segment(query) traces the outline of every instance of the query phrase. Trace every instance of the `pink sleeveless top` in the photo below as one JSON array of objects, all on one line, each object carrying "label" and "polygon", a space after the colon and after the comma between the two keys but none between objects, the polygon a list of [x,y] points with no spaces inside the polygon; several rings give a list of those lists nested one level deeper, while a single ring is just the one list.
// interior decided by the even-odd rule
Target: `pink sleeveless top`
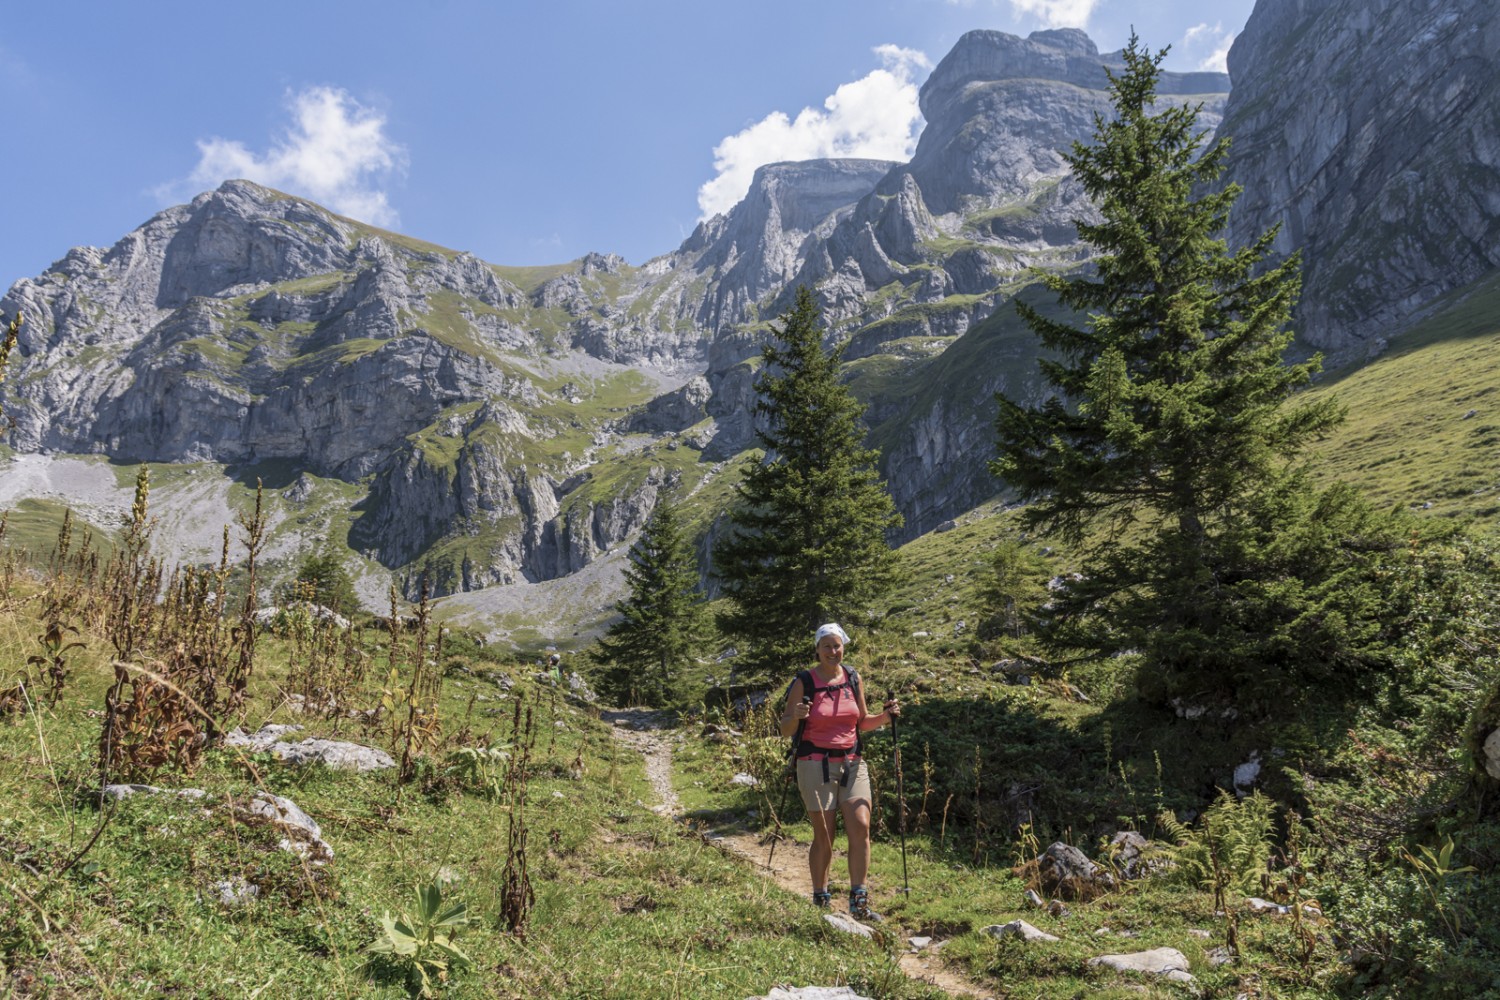
[{"label": "pink sleeveless top", "polygon": [[857,726],[860,717],[859,706],[853,687],[848,684],[849,673],[841,667],[842,677],[834,683],[844,683],[844,687],[830,693],[825,690],[829,686],[820,679],[816,670],[810,671],[813,682],[813,700],[802,738],[806,742],[828,749],[852,749],[856,746]]}]

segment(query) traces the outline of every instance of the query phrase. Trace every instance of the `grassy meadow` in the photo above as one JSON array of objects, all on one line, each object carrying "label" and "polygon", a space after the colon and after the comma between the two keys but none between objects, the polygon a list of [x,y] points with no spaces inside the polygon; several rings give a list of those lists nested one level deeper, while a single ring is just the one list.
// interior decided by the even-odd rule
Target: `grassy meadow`
[{"label": "grassy meadow", "polygon": [[[833,930],[800,892],[782,888],[718,838],[747,838],[799,858],[811,832],[778,777],[785,747],[766,708],[733,713],[717,688],[731,680],[714,636],[680,672],[666,717],[679,815],[663,815],[640,753],[621,740],[600,705],[541,679],[534,656],[488,646],[475,634],[406,605],[343,630],[292,610],[261,627],[243,595],[280,568],[275,544],[300,532],[295,518],[265,521],[251,491],[236,489],[237,541],[228,563],[179,569],[152,564],[147,495],[131,522],[96,532],[81,551],[82,525],[57,501],[22,500],[8,512],[0,564],[0,996],[752,998],[779,986],[850,986],[865,997],[914,1000],[952,995],[900,969],[911,936],[942,943],[935,960],[983,997],[1500,997],[1500,823],[1465,813],[1463,778],[1473,706],[1497,685],[1496,551],[1487,540],[1500,506],[1500,417],[1492,413],[1500,281],[1451,301],[1370,365],[1326,376],[1312,392],[1338,394],[1351,417],[1309,460],[1315,476],[1352,481],[1385,504],[1463,525],[1474,541],[1450,538],[1392,565],[1390,584],[1420,594],[1392,660],[1398,679],[1361,701],[1333,692],[1295,692],[1262,716],[1149,705],[1136,694],[1139,656],[1100,662],[1051,659],[995,604],[995,566],[1017,529],[999,497],[901,548],[905,579],[878,626],[855,635],[850,655],[873,700],[896,691],[906,705],[898,740],[886,729],[868,740],[876,788],[872,902],[886,916],[871,939]],[[396,765],[361,775],[221,742],[225,731],[301,725],[291,738],[351,741],[388,752]],[[1079,847],[1112,873],[1106,891],[1035,905],[1038,854],[1055,840]],[[258,791],[287,798],[317,821],[331,858],[283,846],[296,838],[250,811]],[[1091,965],[1093,957],[1170,947],[1183,954],[1195,981],[1178,983]],[[732,483],[733,466],[700,475],[686,446],[659,459],[699,488],[686,520],[701,529]],[[1072,569],[1067,551],[1027,538],[1028,602],[1042,599],[1046,578]],[[1148,877],[1132,879],[1109,841],[1122,829],[1149,837]],[[646,389],[626,382],[597,387],[590,421],[633,404]],[[985,928],[1019,919],[1059,938],[1055,943],[996,939]],[[100,787],[125,780],[165,790],[111,800]],[[624,462],[580,496],[631,480],[641,466]],[[835,909],[846,870],[834,861]]]}]

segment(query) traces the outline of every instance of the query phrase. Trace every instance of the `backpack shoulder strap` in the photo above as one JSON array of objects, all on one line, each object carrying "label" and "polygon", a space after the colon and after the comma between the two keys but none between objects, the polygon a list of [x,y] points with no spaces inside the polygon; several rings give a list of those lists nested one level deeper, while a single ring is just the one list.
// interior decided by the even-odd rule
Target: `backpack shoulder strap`
[{"label": "backpack shoulder strap", "polygon": [[[801,681],[804,700],[814,698],[815,689],[811,670],[802,670],[797,672],[793,680],[789,684],[785,698],[789,701],[791,689],[797,681]],[[795,756],[796,748],[800,744],[805,729],[807,720],[803,719],[799,723],[791,739],[791,753]]]},{"label": "backpack shoulder strap", "polygon": [[[863,693],[858,672],[852,668],[845,668],[848,675],[847,682],[856,695],[856,705],[863,700]],[[855,732],[856,738],[855,753],[859,756],[863,757],[864,735],[857,726]]]}]

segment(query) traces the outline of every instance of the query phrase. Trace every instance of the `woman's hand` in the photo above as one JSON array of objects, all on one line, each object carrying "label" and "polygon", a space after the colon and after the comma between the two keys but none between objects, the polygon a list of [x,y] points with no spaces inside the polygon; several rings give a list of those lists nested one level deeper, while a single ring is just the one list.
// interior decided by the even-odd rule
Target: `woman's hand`
[{"label": "woman's hand", "polygon": [[811,700],[804,699],[791,706],[790,711],[790,719],[800,721],[809,717],[811,706]]},{"label": "woman's hand", "polygon": [[901,708],[899,699],[893,696],[887,699],[884,703],[884,709],[887,715],[892,718],[899,718],[901,713]]}]

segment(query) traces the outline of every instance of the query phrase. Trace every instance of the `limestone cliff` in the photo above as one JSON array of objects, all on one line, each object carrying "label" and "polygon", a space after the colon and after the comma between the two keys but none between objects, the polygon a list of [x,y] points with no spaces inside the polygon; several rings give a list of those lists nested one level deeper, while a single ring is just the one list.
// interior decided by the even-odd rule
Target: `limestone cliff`
[{"label": "limestone cliff", "polygon": [[[870,437],[911,538],[995,494],[989,471],[995,392],[1034,398],[1036,342],[1010,308],[1040,269],[1072,269],[1084,261],[1073,223],[1093,213],[1060,156],[1109,110],[1107,72],[1121,63],[1075,30],[1016,36],[987,30],[966,34],[921,87],[925,129],[910,163],[847,159],[765,165],[734,210],[706,221],[678,248],[637,266],[607,252],[545,267],[507,267],[339,217],[307,201],[238,180],[157,215],[108,249],[81,247],[0,298],[0,314],[26,313],[27,324],[2,395],[16,450],[98,453],[119,461],[218,462],[249,484],[270,465],[343,505],[327,528],[416,596],[424,574],[437,594],[574,576],[630,542],[665,488],[689,499],[754,442],[753,385],[767,328],[801,283],[813,287],[855,393],[869,405]],[[1500,248],[1500,13],[1482,0],[1261,0],[1230,56],[1235,92],[1222,73],[1163,74],[1161,100],[1202,105],[1202,124],[1233,136],[1229,174],[1246,188],[1232,221],[1237,244],[1283,222],[1282,248],[1303,247],[1308,285],[1299,321],[1304,339],[1338,349],[1361,349],[1437,296],[1497,267]]]},{"label": "limestone cliff", "polygon": [[1279,224],[1278,251],[1303,253],[1305,284],[1296,327],[1305,341],[1346,356],[1376,351],[1424,305],[1500,266],[1500,6],[1488,0],[1260,0],[1228,56],[1234,85],[1223,127],[1233,140],[1227,176],[1245,188],[1231,221],[1232,239],[1242,243]]}]

